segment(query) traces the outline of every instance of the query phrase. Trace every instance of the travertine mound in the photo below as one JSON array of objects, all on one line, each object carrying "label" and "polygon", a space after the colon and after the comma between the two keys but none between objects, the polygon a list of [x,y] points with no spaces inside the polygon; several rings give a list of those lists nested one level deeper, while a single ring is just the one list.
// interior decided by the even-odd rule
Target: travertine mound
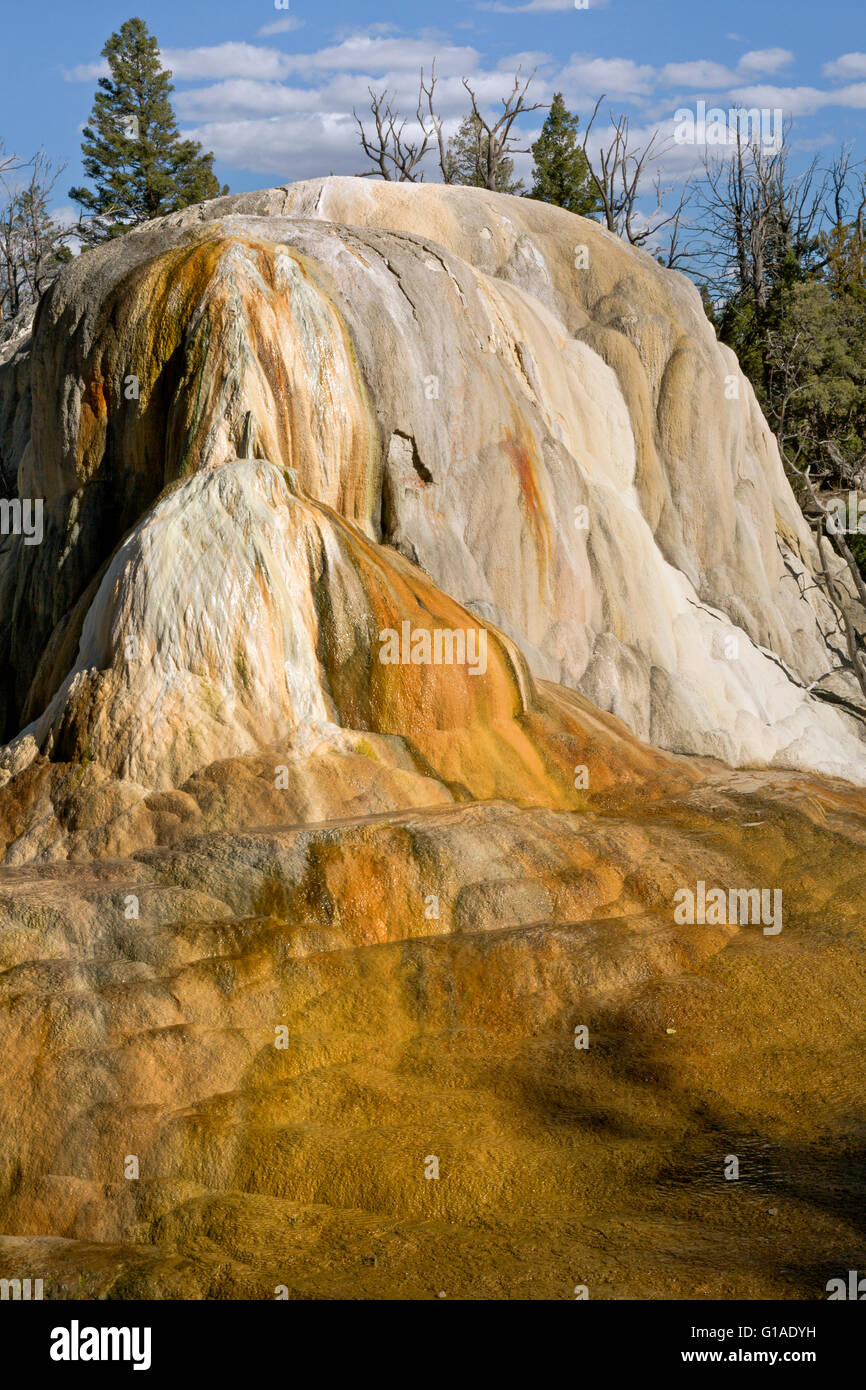
[{"label": "travertine mound", "polygon": [[[220,762],[258,756],[259,766],[250,778],[258,793],[246,807],[245,823],[274,819],[321,819],[355,809],[370,811],[507,795],[529,804],[574,807],[608,791],[694,781],[695,772],[642,745],[615,721],[564,690],[538,688],[514,642],[452,601],[396,551],[377,545],[323,504],[297,495],[290,473],[249,458],[215,466],[168,490],[118,548],[102,576],[85,617],[73,667],[44,711],[6,752],[6,862],[122,851],[152,841],[146,825],[155,790],[168,794],[168,805],[181,811],[186,782]],[[472,633],[474,661],[382,662],[383,631],[400,647],[403,628],[427,634],[432,656],[437,633]],[[51,791],[59,767],[79,768],[65,817]],[[454,655],[442,636],[441,656]]]},{"label": "travertine mound", "polygon": [[[331,179],[212,203],[154,223],[69,265],[43,300],[34,330],[0,348],[0,475],[45,505],[42,543],[0,540],[0,1278],[43,1278],[48,1298],[571,1298],[581,1285],[594,1297],[824,1297],[826,1283],[861,1261],[864,965],[865,747],[859,723],[806,688],[849,692],[837,617],[811,578],[816,559],[765,424],[732,356],[717,345],[692,286],[590,224],[534,202],[467,190]],[[700,884],[780,896],[779,932],[755,922],[681,923],[673,913],[676,894]],[[472,634],[477,662],[428,660],[455,633]],[[741,1181],[723,1176],[730,1153],[741,1158]]]},{"label": "travertine mound", "polygon": [[[104,670],[106,629],[138,621],[137,571],[110,557],[125,532],[170,536],[165,487],[250,452],[288,474],[298,492],[419,565],[439,590],[513,639],[535,675],[577,688],[657,746],[746,764],[812,769],[863,781],[866,766],[859,722],[807,693],[844,662],[838,620],[811,577],[816,557],[765,423],[731,353],[717,343],[692,285],[588,222],[542,204],[474,190],[332,179],[213,202],[162,220],[87,255],[65,270],[41,307],[30,359],[31,422],[25,440],[20,389],[0,397],[16,428],[1,430],[22,495],[45,498],[45,540],[38,547],[7,540],[0,555],[0,645],[9,666],[2,716],[10,739],[56,704],[28,733],[51,753],[60,700],[77,743],[112,742],[114,763],[148,787],[164,786],[214,757],[213,713],[194,700],[188,720],[201,752],[174,761],[144,750],[149,680],[133,681],[128,699],[83,696],[88,671]],[[176,672],[175,699],[189,682],[212,682],[228,723],[254,706],[239,660],[248,617],[244,588],[223,576],[254,569],[263,517],[247,498],[248,525],[212,538],[209,519],[195,523],[194,487],[175,504],[186,509],[197,574],[167,581],[159,594],[163,646],[149,679]],[[260,709],[263,735],[286,738],[319,703],[321,651],[309,640],[294,656],[293,689],[285,701],[272,689]],[[287,633],[297,618],[309,638],[315,609],[334,605],[366,622],[371,596],[334,594],[328,573],[312,598],[273,590],[262,601]],[[185,621],[180,601],[220,610],[220,623],[202,644],[173,645]],[[232,753],[245,740],[232,728],[221,751]],[[246,665],[252,682],[269,678]]]}]

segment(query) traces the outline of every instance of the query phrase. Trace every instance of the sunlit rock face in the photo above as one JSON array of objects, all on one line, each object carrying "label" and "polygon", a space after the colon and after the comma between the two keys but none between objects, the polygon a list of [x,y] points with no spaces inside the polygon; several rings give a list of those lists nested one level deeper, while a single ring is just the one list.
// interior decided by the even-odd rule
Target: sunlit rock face
[{"label": "sunlit rock face", "polygon": [[14,747],[23,756],[38,747],[67,762],[90,758],[119,778],[160,788],[172,788],[217,759],[282,747],[297,755],[346,746],[346,728],[405,737],[423,764],[481,797],[507,790],[547,802],[568,800],[572,765],[528,731],[544,704],[515,645],[459,607],[402,557],[370,543],[326,506],[297,496],[289,476],[266,461],[248,459],[213,467],[169,490],[119,547],[106,570],[85,618],[75,665],[48,707]]},{"label": "sunlit rock face", "polygon": [[[858,1265],[865,956],[863,884],[865,746],[857,720],[809,693],[816,682],[857,698],[843,667],[839,620],[812,579],[817,558],[750,388],[704,318],[694,288],[588,222],[533,202],[470,190],[331,179],[208,203],[149,225],[68,265],[41,304],[34,330],[0,348],[0,474],[45,508],[39,544],[13,533],[0,546],[0,1277],[45,1278],[49,1297],[306,1298],[572,1298],[579,1283],[594,1297],[823,1297],[825,1278]],[[754,920],[689,923],[673,913],[678,893],[779,893],[779,933]],[[740,1153],[747,1182],[726,1183],[722,1163]]]},{"label": "sunlit rock face", "polygon": [[[20,494],[45,498],[45,541],[37,548],[6,542],[1,579],[10,675],[4,696],[7,739],[45,710],[71,672],[99,662],[87,645],[105,621],[103,567],[130,526],[171,543],[165,510],[152,528],[146,514],[166,486],[237,458],[249,416],[248,449],[293,476],[301,493],[419,565],[438,588],[513,639],[536,675],[579,689],[657,746],[748,764],[809,768],[862,780],[866,766],[857,723],[805,691],[842,664],[838,621],[812,580],[815,552],[749,385],[708,324],[693,286],[590,223],[555,208],[475,190],[332,179],[218,201],[171,216],[82,258],[62,275],[42,307],[31,350],[31,434],[17,461]],[[204,661],[228,701],[244,702],[235,638],[244,621],[243,584],[231,587]],[[173,579],[164,594],[162,663],[183,673],[187,656],[169,647],[180,601],[220,603],[205,560],[199,595]],[[253,508],[235,554],[243,568],[253,563],[260,519]],[[316,706],[314,662],[297,668],[299,708]],[[277,625],[293,623],[291,598],[272,592],[267,599]],[[261,731],[284,735],[293,723],[287,706],[276,722],[265,713]],[[135,597],[117,596],[123,624],[134,619]],[[134,583],[113,561],[112,584]]]}]

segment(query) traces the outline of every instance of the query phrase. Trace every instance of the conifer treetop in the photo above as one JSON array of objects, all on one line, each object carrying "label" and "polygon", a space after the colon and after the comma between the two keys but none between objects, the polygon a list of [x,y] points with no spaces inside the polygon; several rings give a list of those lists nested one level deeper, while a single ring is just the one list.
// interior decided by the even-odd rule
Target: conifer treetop
[{"label": "conifer treetop", "polygon": [[197,142],[181,138],[170,99],[173,89],[170,72],[162,66],[157,40],[139,17],[128,19],[107,41],[101,53],[108,60],[110,75],[99,78],[91,115],[82,140],[83,166],[95,189],[76,187],[69,194],[90,218],[81,228],[85,241],[94,242],[115,236],[144,221],[228,192],[228,187],[221,188],[212,170],[213,154],[204,152]]}]

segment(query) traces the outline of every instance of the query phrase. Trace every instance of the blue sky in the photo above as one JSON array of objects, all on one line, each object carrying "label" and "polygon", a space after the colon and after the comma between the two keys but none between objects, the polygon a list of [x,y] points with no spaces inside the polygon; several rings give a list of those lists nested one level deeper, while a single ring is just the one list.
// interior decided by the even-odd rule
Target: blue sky
[{"label": "blue sky", "polygon": [[[7,150],[26,156],[40,147],[69,163],[56,192],[61,206],[69,185],[81,181],[80,132],[90,111],[102,45],[129,15],[139,14],[157,37],[175,81],[175,105],[181,127],[215,152],[217,173],[235,192],[328,173],[359,173],[365,168],[350,111],[365,106],[367,86],[388,87],[409,116],[414,110],[419,64],[437,56],[442,117],[453,127],[467,103],[459,80],[465,73],[492,105],[507,88],[516,64],[539,69],[532,91],[546,102],[557,88],[584,117],[604,90],[612,107],[628,112],[635,130],[670,129],[675,109],[704,100],[710,105],[780,108],[793,122],[791,139],[801,159],[854,139],[856,157],[862,158],[866,125],[866,30],[861,0],[739,0],[698,4],[691,0],[589,0],[590,9],[575,9],[573,0],[448,0],[436,6],[391,2],[335,4],[328,0],[291,0],[291,9],[278,9],[271,0],[240,4],[217,0],[130,0],[122,5],[101,0],[44,0],[38,5],[9,5],[3,18],[6,46],[0,128]],[[682,147],[669,157],[671,173],[684,173],[697,153]],[[541,125],[543,111],[525,121],[530,139]]]}]

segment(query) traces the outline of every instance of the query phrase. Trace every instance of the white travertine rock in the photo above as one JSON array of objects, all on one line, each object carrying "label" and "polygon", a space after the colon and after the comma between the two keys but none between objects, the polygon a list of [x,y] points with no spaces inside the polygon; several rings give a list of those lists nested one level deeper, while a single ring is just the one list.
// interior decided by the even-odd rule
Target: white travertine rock
[{"label": "white travertine rock", "polygon": [[[0,556],[0,589],[22,610],[30,590],[46,587],[26,651],[20,621],[10,650],[23,674],[14,706],[42,742],[87,681],[113,661],[122,638],[140,637],[144,674],[126,677],[91,717],[125,774],[154,783],[214,757],[334,720],[320,681],[314,637],[322,588],[364,622],[364,601],[341,591],[339,573],[309,563],[328,528],[281,530],[262,494],[264,473],[237,464],[212,488],[203,475],[234,458],[247,416],[254,421],[256,452],[296,477],[299,489],[421,566],[437,588],[497,626],[520,646],[535,675],[577,688],[658,747],[750,765],[808,769],[866,782],[866,746],[855,718],[814,698],[806,688],[845,664],[838,617],[814,582],[815,551],[749,384],[706,320],[694,285],[591,223],[537,202],[471,189],[335,178],[216,201],[155,222],[67,268],[51,291],[37,326],[33,363],[33,444],[19,470],[21,488],[50,499],[48,539],[38,556],[16,548]],[[176,747],[157,776],[135,749],[159,718],[171,725]],[[115,489],[123,504],[98,545],[97,487]],[[142,381],[137,414],[123,403],[122,382],[131,371]],[[253,667],[225,657],[242,638],[253,642]],[[148,510],[165,484],[191,472],[193,479]],[[119,534],[136,528],[93,589]],[[113,315],[112,339],[102,339],[101,317]]]}]

